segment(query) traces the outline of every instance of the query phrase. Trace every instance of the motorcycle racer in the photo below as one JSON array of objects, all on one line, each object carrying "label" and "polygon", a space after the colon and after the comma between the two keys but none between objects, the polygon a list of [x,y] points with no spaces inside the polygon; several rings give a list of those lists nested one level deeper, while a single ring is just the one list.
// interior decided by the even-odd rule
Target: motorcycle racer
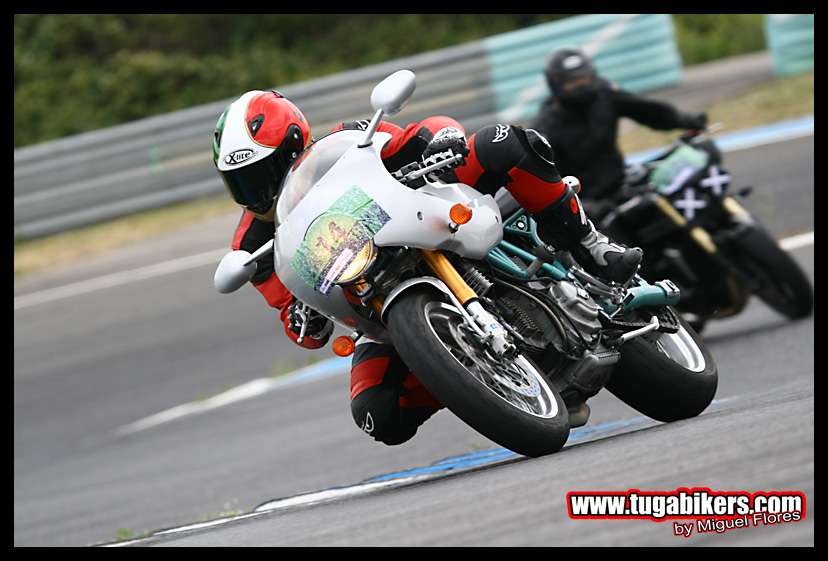
[{"label": "motorcycle racer", "polygon": [[589,56],[580,49],[564,48],[554,52],[545,69],[545,76],[552,94],[544,103],[530,125],[548,139],[556,156],[558,166],[581,179],[584,200],[610,199],[622,186],[625,174],[624,159],[617,145],[618,122],[621,117],[627,117],[653,129],[666,130],[681,128],[688,129],[704,129],[708,117],[703,113],[683,113],[669,104],[644,98],[622,89],[599,76]]},{"label": "motorcycle racer", "polygon": [[[642,250],[618,245],[596,230],[579,203],[577,182],[563,182],[555,164],[553,151],[544,137],[534,130],[506,124],[485,126],[467,139],[462,125],[450,117],[434,116],[403,128],[381,121],[378,131],[392,134],[380,153],[387,170],[394,171],[413,161],[450,150],[465,155],[464,163],[440,176],[442,180],[463,182],[483,193],[493,194],[504,186],[526,211],[536,218],[540,238],[556,247],[568,250],[585,270],[610,281],[624,283],[632,277],[642,260]],[[297,156],[313,141],[309,123],[298,107],[276,91],[253,90],[244,94],[228,106],[218,119],[213,138],[213,154],[216,167],[234,200],[244,208],[230,247],[253,252],[275,236],[275,199],[282,179]],[[354,353],[351,374],[351,406],[354,420],[361,429],[386,444],[399,444],[411,438],[423,422],[442,406],[407,368],[391,345],[361,339]],[[333,330],[333,323],[317,312],[304,310],[302,303],[295,299],[275,274],[272,254],[258,261],[251,283],[280,314],[286,335],[296,343],[304,323],[305,335],[300,345],[309,349],[324,347]],[[368,121],[341,123],[330,134],[343,130],[366,130]]]}]

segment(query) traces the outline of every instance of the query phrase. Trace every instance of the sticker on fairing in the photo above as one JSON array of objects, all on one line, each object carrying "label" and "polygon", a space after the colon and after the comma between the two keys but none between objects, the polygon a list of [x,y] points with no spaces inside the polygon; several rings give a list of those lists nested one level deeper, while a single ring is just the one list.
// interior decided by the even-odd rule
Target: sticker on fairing
[{"label": "sticker on fairing", "polygon": [[390,216],[370,196],[357,186],[352,186],[329,207],[325,212],[314,220],[308,229],[291,262],[292,267],[299,277],[321,294],[327,295],[347,268],[360,253],[366,250],[366,246],[381,228],[390,220]]},{"label": "sticker on fairing", "polygon": [[686,180],[699,170],[707,166],[710,156],[705,152],[685,145],[680,147],[661,162],[657,164],[650,177],[650,182],[655,185],[662,194],[669,195],[681,188]]}]

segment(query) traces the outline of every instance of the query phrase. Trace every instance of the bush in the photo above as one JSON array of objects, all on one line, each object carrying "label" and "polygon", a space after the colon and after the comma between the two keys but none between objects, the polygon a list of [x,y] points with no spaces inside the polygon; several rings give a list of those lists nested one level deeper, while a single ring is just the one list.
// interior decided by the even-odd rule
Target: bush
[{"label": "bush", "polygon": [[562,15],[418,14],[383,15],[337,14],[310,15],[110,14],[14,15],[14,140],[17,147],[227,98],[246,90],[290,83],[456,44],[566,16]]},{"label": "bush", "polygon": [[[354,14],[290,15],[163,14],[31,14],[14,16],[14,140],[17,147],[231,97],[249,89],[285,84],[448,46],[568,16],[564,15],[480,14]],[[676,33],[685,65],[763,49],[762,15],[751,14],[675,15]]]},{"label": "bush", "polygon": [[680,14],[673,16],[679,50],[684,64],[690,65],[765,49],[765,41],[762,14]]}]

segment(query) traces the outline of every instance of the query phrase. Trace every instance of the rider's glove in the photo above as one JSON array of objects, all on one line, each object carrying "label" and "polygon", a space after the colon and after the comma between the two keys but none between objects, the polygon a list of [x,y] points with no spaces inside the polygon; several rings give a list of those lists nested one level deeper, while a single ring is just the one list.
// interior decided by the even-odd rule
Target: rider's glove
[{"label": "rider's glove", "polygon": [[464,133],[460,130],[454,127],[445,127],[437,132],[427,146],[423,153],[423,160],[427,160],[432,155],[445,152],[451,150],[454,155],[459,154],[466,156],[470,153]]},{"label": "rider's glove", "polygon": [[[325,345],[334,329],[333,322],[295,298],[288,308],[285,323],[286,332],[291,339],[304,348],[313,349],[319,348]],[[298,341],[303,325],[306,325],[305,332],[302,341]]]},{"label": "rider's glove", "polygon": [[686,129],[691,130],[703,130],[707,124],[707,117],[706,113],[702,112],[700,113],[691,113],[683,114],[681,118],[681,126]]},{"label": "rider's glove", "polygon": [[460,130],[454,127],[445,127],[437,132],[427,146],[423,153],[423,159],[426,160],[433,154],[445,152],[451,150],[453,154],[461,154],[466,157],[470,151],[464,133]]},{"label": "rider's glove", "polygon": [[[445,127],[437,132],[427,146],[423,153],[423,163],[427,165],[433,164],[452,156],[458,155],[467,156],[470,152],[464,133],[460,130],[454,127]],[[443,168],[435,172],[427,175],[428,179],[432,181],[437,181],[439,177],[447,172],[449,168]]]}]

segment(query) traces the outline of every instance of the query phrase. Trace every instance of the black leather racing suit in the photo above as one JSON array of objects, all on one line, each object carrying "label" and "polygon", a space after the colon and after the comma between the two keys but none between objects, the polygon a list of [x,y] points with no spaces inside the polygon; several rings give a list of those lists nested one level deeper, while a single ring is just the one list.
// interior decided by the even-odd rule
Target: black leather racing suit
[{"label": "black leather racing suit", "polygon": [[562,174],[577,176],[581,182],[580,198],[587,200],[603,199],[613,197],[621,187],[624,176],[624,159],[617,144],[618,122],[622,116],[654,129],[665,130],[680,128],[692,129],[699,126],[699,116],[680,112],[670,104],[645,98],[621,89],[602,79],[598,79],[597,87],[570,101],[562,102],[554,97],[548,98],[529,127],[538,131],[548,139],[555,154],[555,161]]}]

